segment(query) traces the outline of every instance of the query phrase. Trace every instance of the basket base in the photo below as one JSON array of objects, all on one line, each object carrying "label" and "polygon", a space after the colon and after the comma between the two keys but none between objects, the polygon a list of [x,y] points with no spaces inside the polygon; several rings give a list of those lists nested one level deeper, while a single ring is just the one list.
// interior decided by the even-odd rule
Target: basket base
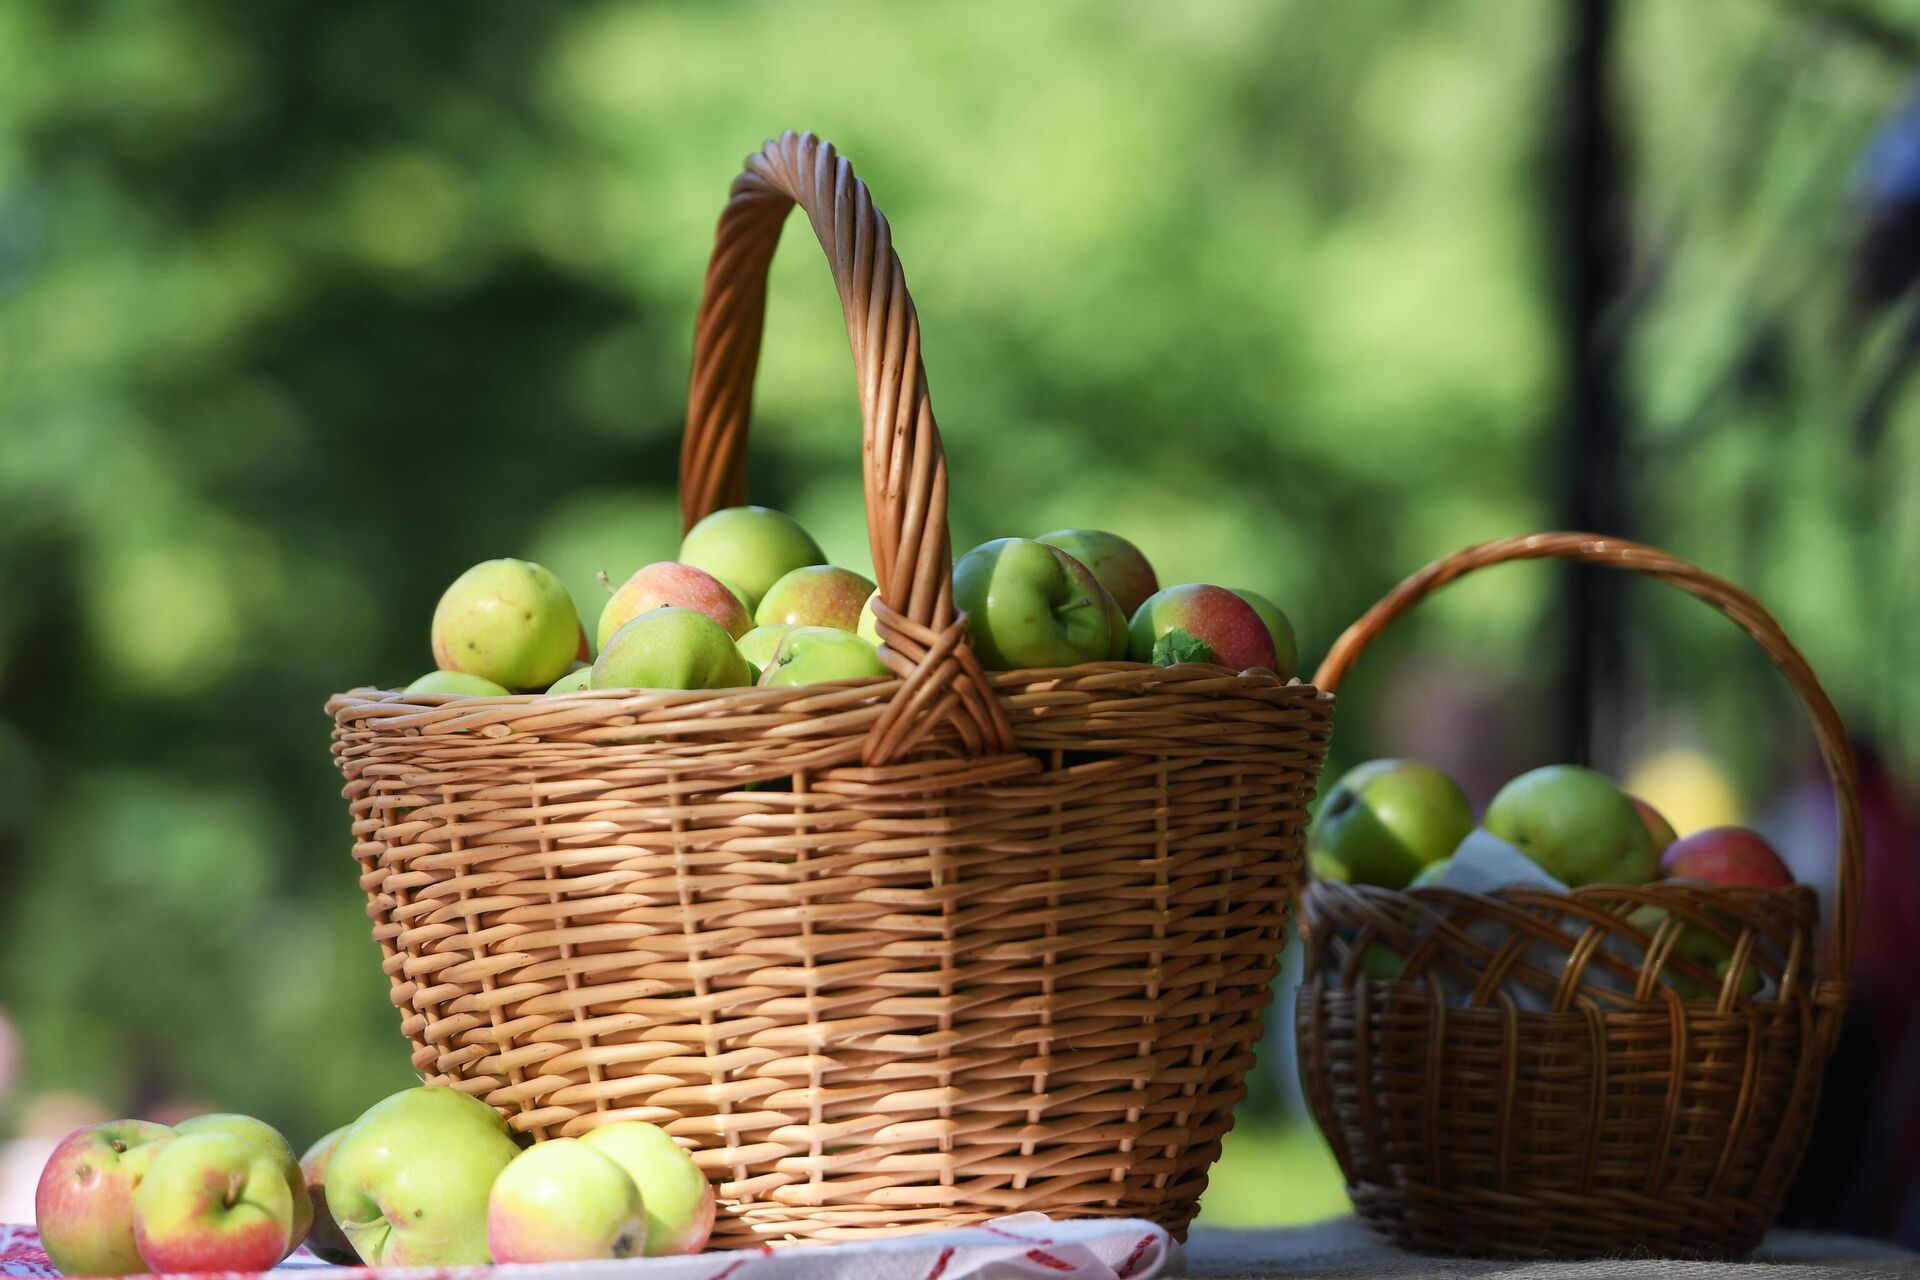
[{"label": "basket base", "polygon": [[1416,1252],[1462,1256],[1518,1258],[1580,1258],[1636,1256],[1697,1259],[1729,1259],[1747,1256],[1759,1245],[1771,1221],[1771,1212],[1739,1198],[1652,1197],[1629,1192],[1510,1193],[1470,1187],[1434,1188],[1361,1184],[1347,1188],[1357,1214],[1367,1225],[1399,1247]]}]

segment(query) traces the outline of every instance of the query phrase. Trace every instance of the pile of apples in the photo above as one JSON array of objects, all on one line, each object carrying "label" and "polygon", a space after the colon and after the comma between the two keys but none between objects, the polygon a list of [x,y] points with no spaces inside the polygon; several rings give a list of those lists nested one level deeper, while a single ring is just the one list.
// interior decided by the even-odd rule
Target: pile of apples
[{"label": "pile of apples", "polygon": [[[1328,793],[1309,836],[1308,852],[1313,874],[1324,879],[1402,889],[1445,883],[1456,856],[1503,845],[1526,856],[1550,877],[1569,887],[1598,884],[1639,885],[1660,879],[1685,880],[1726,887],[1769,889],[1793,884],[1795,878],[1771,843],[1757,833],[1734,825],[1704,829],[1681,838],[1660,812],[1601,773],[1569,764],[1538,768],[1511,780],[1492,799],[1478,825],[1461,786],[1443,772],[1420,761],[1381,758],[1352,768]],[[1679,930],[1675,950],[1725,977],[1731,946],[1712,932],[1690,924]],[[1649,905],[1630,912],[1627,921],[1649,937],[1663,927],[1665,908]],[[1368,953],[1361,963],[1370,976],[1391,977],[1398,973],[1397,957]],[[1710,993],[1685,975],[1663,975],[1685,998],[1702,998]],[[1759,989],[1758,974],[1749,968],[1742,979],[1748,995]]]},{"label": "pile of apples", "polygon": [[42,1247],[65,1276],[269,1270],[304,1243],[319,1258],[344,1265],[454,1267],[500,1262],[554,1262],[696,1253],[704,1246],[715,1218],[714,1192],[689,1155],[658,1127],[633,1120],[603,1125],[579,1139],[553,1139],[522,1150],[496,1110],[450,1087],[422,1087],[395,1094],[319,1141],[297,1162],[285,1137],[262,1121],[233,1113],[201,1116],[172,1127],[131,1119],[77,1129],[58,1145],[41,1174],[35,1199]]},{"label": "pile of apples", "polygon": [[[409,684],[406,693],[499,697],[512,691],[563,693],[603,689],[712,690],[751,686],[787,687],[892,674],[879,657],[874,583],[856,572],[828,564],[818,543],[791,517],[767,507],[743,506],[713,512],[687,532],[675,560],[647,564],[608,594],[591,641],[565,588],[551,571],[533,562],[504,558],[475,565],[448,587],[434,613],[431,640],[437,669]],[[1159,665],[1212,661],[1239,670],[1262,668],[1291,679],[1297,654],[1293,627],[1278,607],[1254,593],[1197,583],[1161,589],[1152,566],[1134,544],[1112,533],[1069,528],[1032,538],[1000,538],[975,548],[955,563],[954,604],[968,614],[970,638],[981,664],[989,670],[1048,668],[1123,659]]]}]

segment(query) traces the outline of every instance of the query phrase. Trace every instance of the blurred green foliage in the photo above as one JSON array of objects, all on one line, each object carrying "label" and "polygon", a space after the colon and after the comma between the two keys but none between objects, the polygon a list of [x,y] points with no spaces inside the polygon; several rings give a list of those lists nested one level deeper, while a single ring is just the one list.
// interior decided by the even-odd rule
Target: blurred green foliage
[{"label": "blurred green foliage", "polygon": [[[1549,523],[1559,386],[1548,147],[1562,29],[1557,6],[1226,0],[1170,5],[1062,3],[567,4],[18,0],[0,7],[0,821],[8,871],[0,918],[0,1000],[24,1030],[31,1088],[87,1088],[120,1108],[183,1092],[315,1135],[406,1078],[407,1059],[366,929],[320,706],[332,690],[407,681],[428,667],[427,622],[441,586],[479,558],[524,554],[559,570],[591,618],[601,569],[618,578],[677,545],[675,475],[690,335],[713,224],[742,156],[783,127],[815,129],[851,156],[891,218],[924,326],[929,377],[952,463],[954,544],[1065,525],[1107,526],[1139,540],[1168,582],[1207,578],[1256,588],[1293,613],[1310,656],[1402,573],[1465,542]],[[1624,4],[1619,98],[1636,184],[1628,378],[1638,533],[1726,572],[1771,602],[1853,713],[1889,736],[1917,732],[1920,691],[1899,646],[1920,608],[1912,408],[1867,451],[1846,434],[1864,385],[1892,359],[1884,323],[1843,330],[1849,170],[1904,81],[1900,60],[1810,3]],[[801,227],[775,264],[752,469],[755,498],[794,511],[840,562],[866,570],[856,407],[844,334],[826,270]],[[1660,658],[1640,703],[1681,694],[1752,779],[1768,764],[1740,719],[1787,715],[1733,631],[1645,592],[1631,596]],[[1489,670],[1550,669],[1552,574],[1533,568],[1488,576],[1437,600],[1385,653],[1422,649]],[[1343,757],[1377,751],[1398,712],[1368,679],[1343,711]]]}]

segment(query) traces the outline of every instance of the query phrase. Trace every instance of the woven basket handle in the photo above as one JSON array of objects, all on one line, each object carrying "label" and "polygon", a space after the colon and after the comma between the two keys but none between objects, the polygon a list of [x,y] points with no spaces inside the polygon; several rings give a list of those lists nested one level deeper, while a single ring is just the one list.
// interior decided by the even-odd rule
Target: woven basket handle
[{"label": "woven basket handle", "polygon": [[1716,608],[1747,632],[1790,681],[1811,720],[1835,794],[1839,834],[1837,898],[1828,960],[1829,976],[1845,978],[1850,959],[1862,877],[1862,828],[1857,769],[1851,745],[1838,713],[1805,660],[1765,608],[1741,589],[1665,552],[1625,540],[1584,533],[1551,532],[1497,539],[1465,548],[1430,565],[1403,581],[1340,636],[1314,676],[1315,687],[1332,694],[1365,648],[1399,616],[1443,586],[1480,569],[1511,561],[1535,559],[1569,560],[1650,574],[1695,596]]},{"label": "woven basket handle", "polygon": [[796,203],[804,210],[828,260],[843,307],[859,389],[869,540],[881,595],[875,609],[884,660],[904,681],[865,740],[863,761],[881,765],[909,751],[941,723],[952,723],[969,753],[1013,750],[1010,726],[967,642],[964,617],[952,607],[946,461],[925,385],[917,317],[886,220],[844,157],[814,135],[787,132],[748,158],[719,221],[698,318],[680,482],[685,527],[715,510],[746,502],[746,454],[752,393],[763,328],[768,269],[788,212]]}]

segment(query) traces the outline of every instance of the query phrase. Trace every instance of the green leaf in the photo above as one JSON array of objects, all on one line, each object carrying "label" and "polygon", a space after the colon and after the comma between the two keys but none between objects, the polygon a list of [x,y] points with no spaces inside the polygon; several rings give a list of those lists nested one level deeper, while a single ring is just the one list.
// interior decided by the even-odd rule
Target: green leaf
[{"label": "green leaf", "polygon": [[1210,663],[1216,660],[1214,652],[1209,645],[1182,629],[1175,628],[1157,637],[1152,650],[1151,659],[1152,665],[1171,666],[1191,662]]}]

